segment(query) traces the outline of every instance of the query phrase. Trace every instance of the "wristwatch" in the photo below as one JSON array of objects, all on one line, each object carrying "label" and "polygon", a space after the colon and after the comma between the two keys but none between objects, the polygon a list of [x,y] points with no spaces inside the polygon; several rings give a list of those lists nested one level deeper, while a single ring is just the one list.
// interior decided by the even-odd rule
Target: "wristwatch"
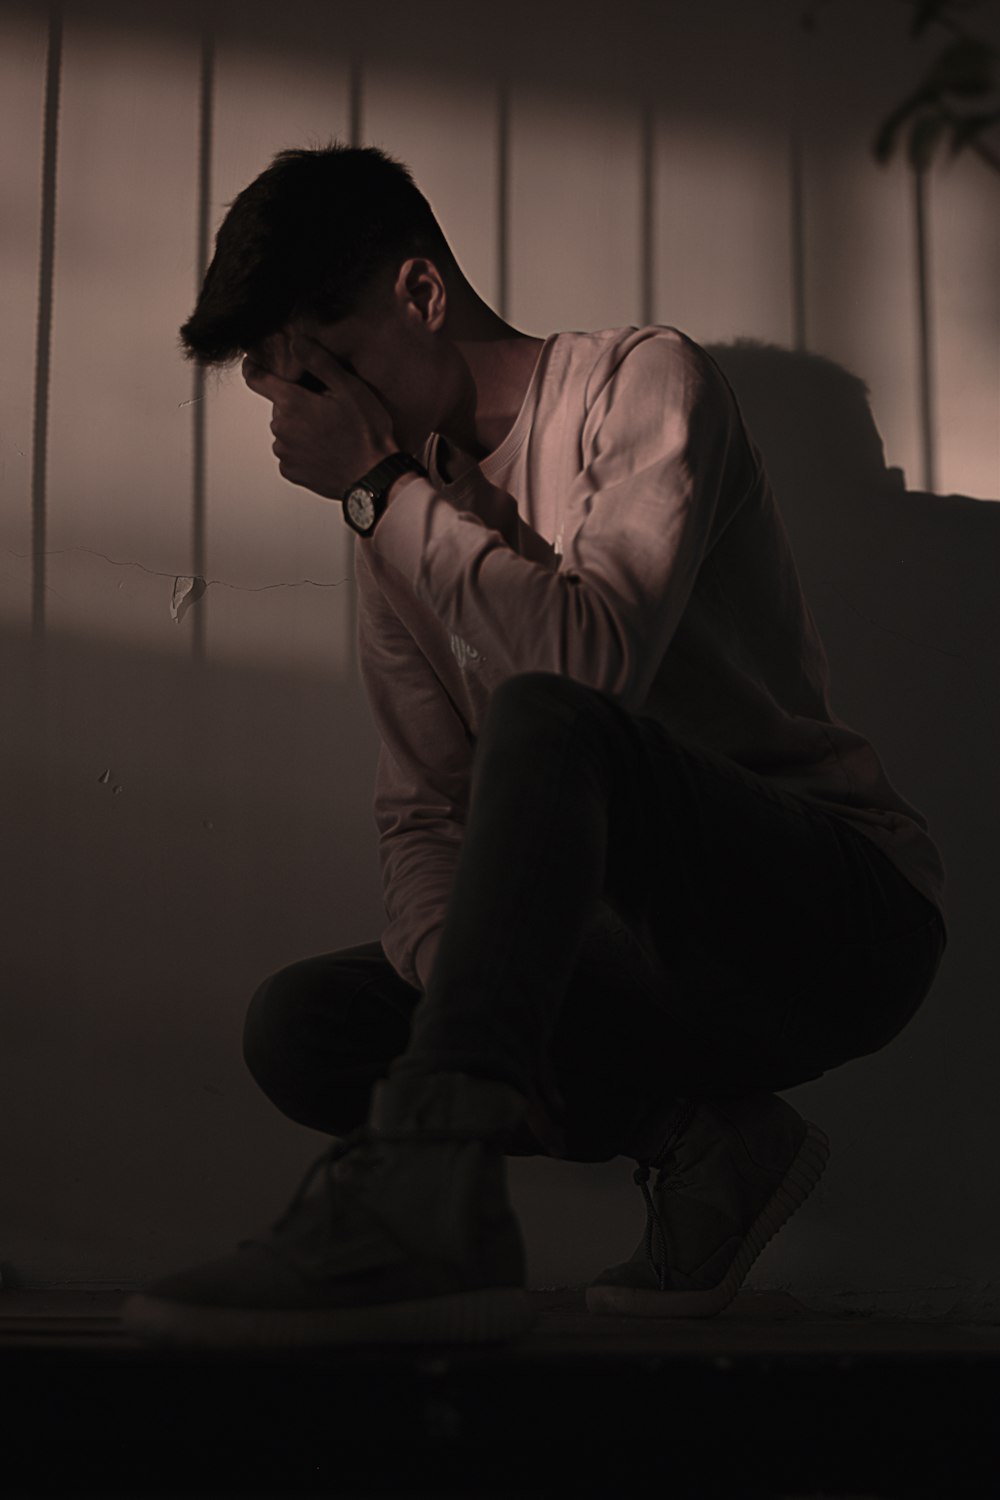
[{"label": "wristwatch", "polygon": [[364,537],[370,536],[387,507],[386,494],[398,476],[411,471],[428,478],[428,470],[411,454],[397,452],[384,459],[350,487],[343,497],[344,517],[347,524]]}]

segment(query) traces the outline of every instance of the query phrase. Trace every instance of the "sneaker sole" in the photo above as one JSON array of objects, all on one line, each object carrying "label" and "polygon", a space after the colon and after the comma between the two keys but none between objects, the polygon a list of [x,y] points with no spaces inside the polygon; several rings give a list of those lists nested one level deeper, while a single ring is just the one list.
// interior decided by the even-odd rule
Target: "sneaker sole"
[{"label": "sneaker sole", "polygon": [[211,1307],[186,1304],[137,1293],[127,1298],[119,1314],[123,1331],[147,1342],[184,1348],[283,1349],[352,1343],[427,1342],[479,1342],[508,1340],[525,1333],[536,1321],[524,1290],[516,1288],[495,1288],[359,1308],[280,1309]]},{"label": "sneaker sole", "polygon": [[829,1142],[825,1133],[816,1126],[807,1122],[807,1133],[785,1176],[752,1225],[723,1281],[713,1288],[703,1291],[660,1291],[594,1283],[586,1289],[585,1300],[588,1311],[596,1314],[658,1318],[686,1318],[709,1317],[719,1312],[735,1298],[752,1265],[768,1243],[805,1201],[821,1177],[829,1159]]}]

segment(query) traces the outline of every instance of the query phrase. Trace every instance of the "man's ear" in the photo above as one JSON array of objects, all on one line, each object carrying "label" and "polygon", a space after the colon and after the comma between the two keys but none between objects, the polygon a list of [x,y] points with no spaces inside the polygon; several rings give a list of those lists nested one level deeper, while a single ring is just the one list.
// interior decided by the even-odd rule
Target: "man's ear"
[{"label": "man's ear", "polygon": [[437,331],[444,322],[447,302],[447,292],[443,276],[435,262],[427,257],[417,257],[405,262],[401,268],[396,285],[397,295],[402,295],[418,308],[423,323],[431,331]]}]

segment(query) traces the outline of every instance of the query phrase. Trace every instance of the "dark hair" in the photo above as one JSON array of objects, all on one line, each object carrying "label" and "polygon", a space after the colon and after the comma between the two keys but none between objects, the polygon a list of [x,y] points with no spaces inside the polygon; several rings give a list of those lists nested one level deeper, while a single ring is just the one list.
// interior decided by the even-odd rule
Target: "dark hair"
[{"label": "dark hair", "polygon": [[426,255],[442,268],[455,266],[454,257],[429,204],[405,165],[377,147],[350,147],[332,141],[327,147],[285,150],[233,200],[215,238],[215,253],[207,271],[192,315],[179,331],[185,356],[203,366],[227,365],[296,316],[334,323],[353,312],[381,275],[411,256]]}]

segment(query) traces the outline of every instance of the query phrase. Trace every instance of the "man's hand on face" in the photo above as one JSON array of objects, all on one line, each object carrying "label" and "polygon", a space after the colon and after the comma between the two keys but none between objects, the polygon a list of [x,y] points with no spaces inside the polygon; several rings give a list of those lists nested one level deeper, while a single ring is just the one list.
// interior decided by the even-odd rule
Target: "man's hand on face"
[{"label": "man's hand on face", "polygon": [[282,477],[325,498],[340,500],[350,485],[390,454],[398,451],[389,414],[370,388],[344,368],[332,353],[316,341],[299,334],[290,340],[291,354],[304,371],[316,377],[327,389],[319,393],[304,387],[295,380],[273,374],[248,355],[243,361],[242,374],[248,387],[272,403],[273,447]]}]

